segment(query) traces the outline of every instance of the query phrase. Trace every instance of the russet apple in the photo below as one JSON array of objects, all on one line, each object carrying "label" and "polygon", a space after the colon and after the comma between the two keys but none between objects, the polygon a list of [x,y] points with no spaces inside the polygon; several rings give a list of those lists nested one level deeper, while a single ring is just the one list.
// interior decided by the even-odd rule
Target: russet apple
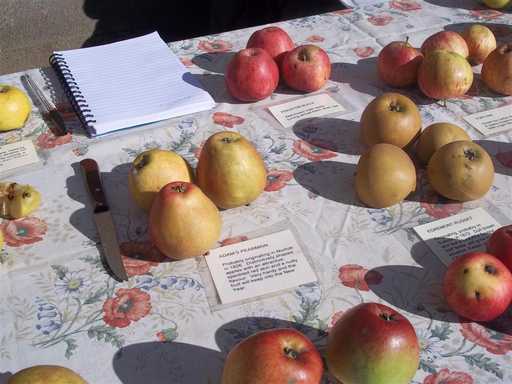
[{"label": "russet apple", "polygon": [[165,255],[173,259],[183,259],[204,254],[214,246],[219,238],[221,229],[221,218],[217,208],[198,186],[186,182],[177,181],[168,184],[161,189],[155,198],[151,208],[149,220],[149,231],[152,242]]},{"label": "russet apple", "polygon": [[415,103],[407,96],[392,92],[388,92],[377,97],[369,103],[363,112],[360,123],[360,134],[361,140],[365,145],[370,146],[379,143],[388,143],[402,148],[411,144],[417,137],[421,130],[421,115]]},{"label": "russet apple", "polygon": [[334,377],[344,384],[409,384],[419,367],[419,345],[416,333],[411,323],[402,315],[390,307],[377,303],[364,303],[352,308],[343,314],[333,327],[328,336],[326,359],[329,370]]},{"label": "russet apple", "polygon": [[469,53],[468,61],[475,65],[482,64],[490,53],[496,49],[497,45],[496,39],[492,31],[484,25],[474,24],[464,30],[462,35],[468,45]]},{"label": "russet apple", "polygon": [[235,98],[241,101],[249,102],[261,100],[271,95],[277,86],[279,81],[279,69],[275,61],[264,49],[258,48],[248,48],[240,51],[232,58],[227,67],[225,77],[226,86],[230,94]]},{"label": "russet apple", "polygon": [[470,89],[473,82],[473,74],[472,69],[468,61],[462,56],[456,53],[445,50],[436,50],[427,54],[424,58],[420,66],[418,74],[418,84],[421,91],[428,97],[439,100],[458,97],[462,96]]},{"label": "russet apple", "polygon": [[425,40],[421,47],[421,51],[425,56],[429,53],[433,51],[441,49],[456,53],[460,55],[465,58],[467,58],[469,54],[469,50],[466,42],[462,36],[456,32],[452,31],[442,31],[432,35]]},{"label": "russet apple", "polygon": [[459,257],[449,265],[443,280],[443,293],[448,304],[458,315],[473,321],[490,321],[501,315],[508,307],[512,300],[512,274],[502,262],[490,254],[481,252],[472,252]]},{"label": "russet apple", "polygon": [[430,159],[435,152],[444,145],[454,141],[467,140],[471,140],[470,136],[466,132],[466,131],[457,125],[445,122],[441,122],[432,124],[422,131],[421,135],[419,137],[416,147],[416,153],[420,161],[425,165],[427,165]]},{"label": "russet apple", "polygon": [[313,92],[323,87],[329,78],[331,73],[331,65],[329,57],[325,51],[321,48],[311,44],[299,46],[285,54],[282,61],[281,70],[282,75],[285,82],[290,88],[300,91],[307,92]]},{"label": "russet apple", "polygon": [[508,225],[500,228],[495,231],[491,236],[487,242],[487,252],[498,258],[512,273],[512,225]]},{"label": "russet apple", "polygon": [[223,131],[210,136],[204,145],[200,155],[196,171],[198,185],[209,198],[220,208],[229,209],[249,204],[257,198],[263,191],[266,185],[266,168],[261,156],[250,142],[237,132],[229,131]]},{"label": "russet apple", "polygon": [[279,383],[310,384],[320,384],[323,372],[323,365],[321,357],[317,349],[307,337],[295,329],[273,329],[260,332],[243,340],[230,351],[226,358],[222,375],[222,384],[275,384]]},{"label": "russet apple", "polygon": [[39,191],[30,185],[25,185],[12,182],[0,182],[0,217],[7,219],[16,219],[28,216],[34,211],[39,208],[41,201],[41,196]]},{"label": "russet apple", "polygon": [[487,56],[482,67],[481,77],[484,82],[491,90],[504,95],[512,95],[512,44],[502,44]]},{"label": "russet apple", "polygon": [[255,31],[250,37],[247,44],[247,48],[263,48],[276,62],[279,65],[285,53],[293,49],[294,48],[294,44],[287,32],[280,28],[275,26],[271,26]]},{"label": "russet apple", "polygon": [[494,178],[494,166],[491,158],[484,148],[474,142],[462,140],[463,141],[455,141],[444,145],[433,154],[428,163],[427,170],[427,176],[431,186],[438,193],[446,198],[458,201],[469,201],[478,199],[484,196],[488,191],[492,185]]},{"label": "russet apple", "polygon": [[4,84],[0,84],[0,131],[7,131],[23,127],[30,115],[32,106],[30,100],[25,92],[16,87]]},{"label": "russet apple", "polygon": [[413,47],[406,41],[394,41],[385,46],[379,53],[377,62],[378,74],[381,80],[387,84],[394,87],[406,87],[416,84],[418,70],[422,60],[423,56],[420,51]]},{"label": "russet apple", "polygon": [[21,370],[16,373],[7,380],[7,384],[87,384],[87,382],[79,375],[70,369],[64,367],[51,365],[38,365]]},{"label": "russet apple", "polygon": [[128,176],[128,184],[130,192],[137,205],[149,213],[154,198],[163,186],[174,181],[181,181],[190,182],[193,178],[193,172],[186,160],[176,153],[171,151],[158,149],[152,149],[141,153],[136,157],[131,166]]}]

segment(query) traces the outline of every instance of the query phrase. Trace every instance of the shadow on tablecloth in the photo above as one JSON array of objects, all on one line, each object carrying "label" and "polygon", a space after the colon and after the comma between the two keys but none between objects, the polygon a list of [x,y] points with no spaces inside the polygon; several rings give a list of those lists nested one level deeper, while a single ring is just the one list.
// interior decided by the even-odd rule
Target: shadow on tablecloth
[{"label": "shadow on tablecloth", "polygon": [[0,384],[7,384],[7,380],[12,376],[12,373],[8,372],[0,372]]}]

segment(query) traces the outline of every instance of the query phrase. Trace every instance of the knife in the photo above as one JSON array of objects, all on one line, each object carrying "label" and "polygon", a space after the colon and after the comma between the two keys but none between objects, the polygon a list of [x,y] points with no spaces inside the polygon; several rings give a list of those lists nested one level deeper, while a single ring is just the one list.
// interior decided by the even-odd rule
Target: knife
[{"label": "knife", "polygon": [[105,260],[113,275],[119,280],[123,281],[128,279],[122,260],[115,228],[111,213],[103,190],[98,165],[96,161],[92,159],[85,159],[80,162],[91,199],[94,206],[94,218],[103,250]]}]

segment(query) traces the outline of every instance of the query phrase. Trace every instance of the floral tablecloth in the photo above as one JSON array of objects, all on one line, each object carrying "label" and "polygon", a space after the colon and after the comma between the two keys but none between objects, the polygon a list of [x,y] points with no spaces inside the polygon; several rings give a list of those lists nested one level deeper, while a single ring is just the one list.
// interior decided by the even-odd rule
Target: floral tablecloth
[{"label": "floral tablecloth", "polygon": [[[448,309],[439,289],[444,267],[413,233],[410,227],[481,205],[504,223],[512,216],[512,135],[502,134],[485,140],[462,120],[463,115],[508,104],[512,99],[497,96],[484,87],[477,76],[469,95],[442,105],[425,98],[415,89],[402,90],[420,106],[424,127],[436,121],[450,121],[463,126],[492,155],[497,172],[494,186],[483,200],[465,204],[447,201],[430,191],[422,170],[418,170],[418,191],[401,204],[385,209],[368,209],[357,203],[352,186],[353,174],[361,149],[358,143],[358,123],[361,111],[372,98],[390,89],[377,79],[374,59],[383,45],[406,36],[417,46],[430,34],[445,29],[459,30],[474,22],[489,24],[501,41],[512,37],[512,15],[482,8],[476,1],[396,0],[281,23],[297,44],[312,42],[327,50],[333,63],[332,77],[323,91],[349,101],[353,108],[349,114],[310,120],[286,129],[276,124],[264,107],[298,96],[282,87],[270,98],[254,104],[240,104],[231,99],[224,86],[223,71],[232,54],[243,47],[254,28],[171,43],[170,48],[213,95],[217,103],[214,110],[158,123],[93,140],[83,134],[50,69],[28,71],[56,103],[73,132],[56,138],[36,108],[24,129],[0,135],[0,144],[32,138],[44,163],[41,168],[13,176],[10,180],[35,185],[43,195],[42,207],[30,217],[0,223],[6,243],[0,255],[0,382],[21,368],[37,364],[60,364],[74,369],[91,383],[218,383],[224,357],[236,342],[260,329],[291,325],[306,333],[322,351],[330,328],[344,311],[360,302],[377,301],[396,307],[412,321],[421,343],[421,363],[413,383],[433,384],[512,383],[512,310],[489,326],[462,321]],[[167,263],[148,240],[146,216],[131,202],[127,188],[127,170],[137,153],[156,146],[178,152],[195,166],[203,143],[214,131],[237,130],[255,143],[268,166],[268,183],[262,196],[251,206],[221,212],[224,222],[220,246],[242,240],[283,220],[289,220],[302,235],[320,281],[269,298],[223,309],[209,307],[207,288],[196,259]],[[87,156],[99,161],[116,224],[130,281],[119,284],[104,272],[97,248],[98,238],[77,163]],[[21,86],[19,73],[0,77],[0,81]],[[335,382],[326,375],[325,383]]]}]

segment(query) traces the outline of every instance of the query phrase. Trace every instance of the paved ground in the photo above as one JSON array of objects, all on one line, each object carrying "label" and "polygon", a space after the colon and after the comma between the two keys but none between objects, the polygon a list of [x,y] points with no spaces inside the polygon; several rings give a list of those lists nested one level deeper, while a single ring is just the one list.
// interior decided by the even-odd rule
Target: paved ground
[{"label": "paved ground", "polygon": [[152,31],[157,29],[166,41],[170,41],[238,28],[324,12],[342,7],[337,0],[245,0],[193,0],[193,7],[189,0],[182,1],[178,0],[0,0],[0,75],[48,65],[48,57],[54,50],[62,50],[114,41]]}]

